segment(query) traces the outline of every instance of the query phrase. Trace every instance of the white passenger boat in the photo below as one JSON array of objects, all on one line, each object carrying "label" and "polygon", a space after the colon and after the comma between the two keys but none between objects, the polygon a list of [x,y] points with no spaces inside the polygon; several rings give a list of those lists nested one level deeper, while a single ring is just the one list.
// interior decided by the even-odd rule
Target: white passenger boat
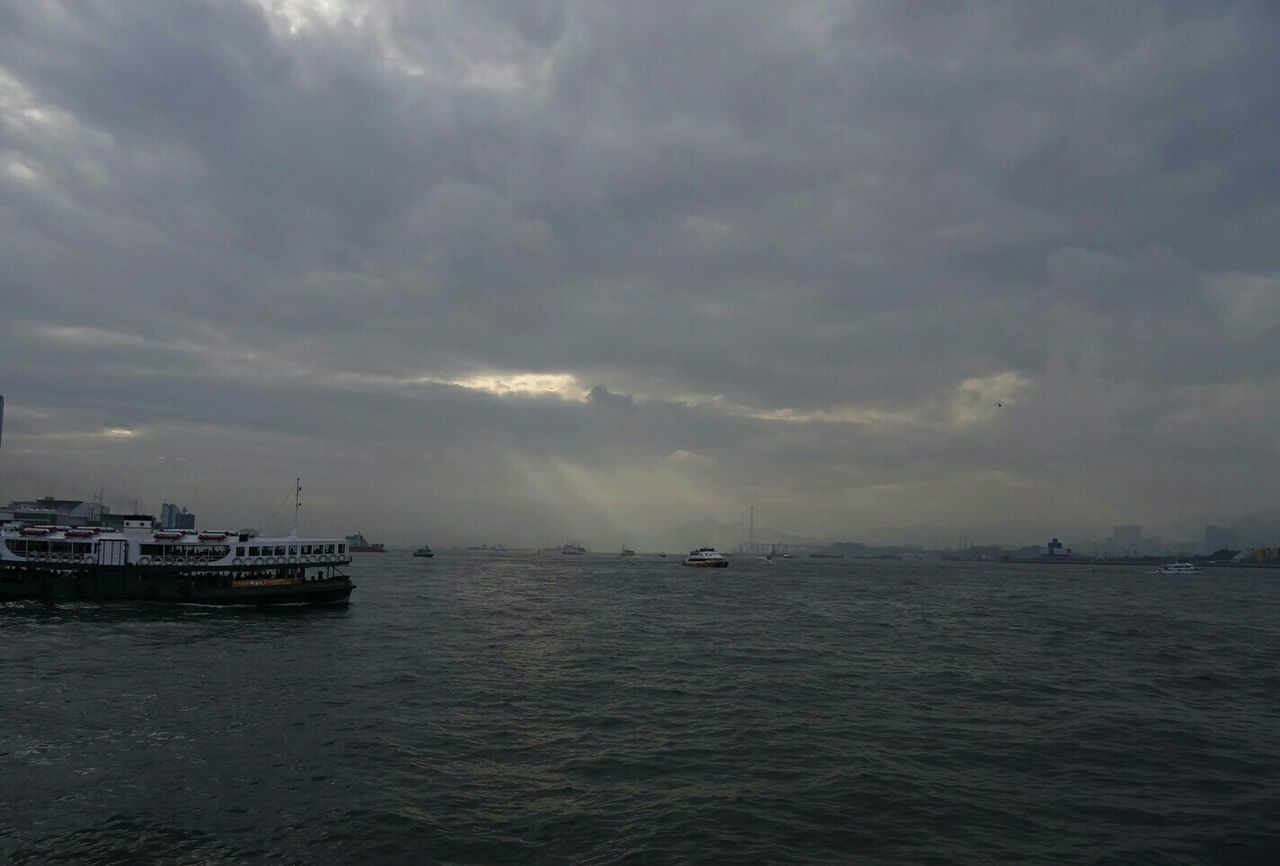
[{"label": "white passenger boat", "polygon": [[119,529],[93,526],[11,525],[0,527],[0,599],[30,598],[51,601],[64,599],[139,600],[209,604],[294,604],[346,602],[354,586],[340,569],[352,562],[346,540],[337,538],[269,537],[219,530],[155,530],[151,515],[128,515]]},{"label": "white passenger boat", "polygon": [[725,568],[729,566],[728,558],[711,547],[700,547],[690,552],[682,564],[689,567],[708,567]]},{"label": "white passenger boat", "polygon": [[1190,562],[1171,562],[1164,565],[1154,573],[1161,574],[1171,575],[1178,574],[1193,574],[1200,573],[1202,569]]}]

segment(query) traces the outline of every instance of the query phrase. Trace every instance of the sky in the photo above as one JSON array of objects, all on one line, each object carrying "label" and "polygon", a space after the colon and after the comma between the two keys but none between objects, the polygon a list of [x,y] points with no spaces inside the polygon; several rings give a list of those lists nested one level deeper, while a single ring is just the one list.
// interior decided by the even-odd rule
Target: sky
[{"label": "sky", "polygon": [[186,504],[205,526],[288,528],[293,479],[302,477],[304,533],[354,533],[395,544],[637,545],[692,520],[736,522],[753,507],[757,527],[834,541],[879,538],[887,527],[1021,526],[1026,534],[1128,523],[1188,532],[1276,506],[1280,459],[1280,8],[1271,3],[1083,2],[430,2],[426,0],[0,1],[0,393],[7,399],[0,453],[0,499],[101,496],[116,510]]}]

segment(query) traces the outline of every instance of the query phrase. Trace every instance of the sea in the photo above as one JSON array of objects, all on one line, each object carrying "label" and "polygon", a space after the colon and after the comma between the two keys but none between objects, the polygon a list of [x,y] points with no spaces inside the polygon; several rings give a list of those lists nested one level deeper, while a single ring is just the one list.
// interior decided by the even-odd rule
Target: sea
[{"label": "sea", "polygon": [[911,560],[734,559],[727,570],[682,569],[679,557],[446,554],[425,560],[394,551],[356,556],[349,607],[265,611],[135,604],[0,605],[0,861],[11,864],[391,864],[1264,863],[1280,861],[1280,571],[1228,570],[1167,577],[1147,569]]}]

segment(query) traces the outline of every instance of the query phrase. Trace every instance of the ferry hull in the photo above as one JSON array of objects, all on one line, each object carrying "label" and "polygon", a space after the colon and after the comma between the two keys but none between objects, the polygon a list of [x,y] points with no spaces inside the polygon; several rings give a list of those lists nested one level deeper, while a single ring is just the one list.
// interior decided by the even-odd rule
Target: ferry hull
[{"label": "ferry hull", "polygon": [[730,563],[726,560],[715,560],[711,561],[685,561],[681,564],[686,567],[699,568],[727,568]]},{"label": "ferry hull", "polygon": [[33,600],[49,603],[68,601],[129,601],[213,605],[319,605],[347,603],[354,586],[346,575],[330,574],[309,580],[295,570],[190,570],[133,566],[85,566],[65,568],[5,563],[0,568],[0,601]]}]

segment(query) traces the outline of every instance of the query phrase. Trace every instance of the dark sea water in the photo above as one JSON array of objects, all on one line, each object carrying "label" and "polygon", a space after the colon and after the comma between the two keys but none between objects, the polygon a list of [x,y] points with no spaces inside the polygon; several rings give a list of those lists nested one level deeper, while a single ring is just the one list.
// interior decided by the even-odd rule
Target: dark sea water
[{"label": "dark sea water", "polygon": [[727,572],[681,569],[678,558],[409,556],[408,552],[357,556],[353,602],[348,608],[271,613],[157,606],[0,605],[0,861],[11,863],[718,863],[1259,863],[1280,861],[1280,574],[1248,571],[1169,577],[1134,570],[954,563],[791,560],[768,564],[736,560]]}]

